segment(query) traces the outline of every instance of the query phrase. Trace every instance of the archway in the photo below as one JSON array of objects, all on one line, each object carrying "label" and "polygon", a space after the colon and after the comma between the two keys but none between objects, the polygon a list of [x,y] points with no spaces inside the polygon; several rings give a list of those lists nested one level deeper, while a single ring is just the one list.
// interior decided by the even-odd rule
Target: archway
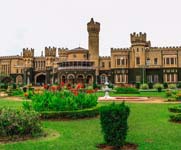
[{"label": "archway", "polygon": [[92,84],[93,83],[93,79],[92,75],[88,75],[86,78],[86,83],[88,84]]},{"label": "archway", "polygon": [[66,83],[66,76],[64,75],[61,76],[61,81],[62,83]]},{"label": "archway", "polygon": [[101,74],[100,77],[100,83],[103,84],[104,84],[107,78],[107,75],[105,74]]},{"label": "archway", "polygon": [[35,85],[41,85],[45,84],[46,76],[46,74],[44,73],[40,73],[36,75],[35,78]]},{"label": "archway", "polygon": [[75,78],[76,77],[72,74],[70,74],[67,76],[68,82],[69,83],[74,84]]},{"label": "archway", "polygon": [[84,82],[84,78],[83,75],[78,75],[77,78],[77,83],[83,83]]},{"label": "archway", "polygon": [[16,84],[23,84],[23,79],[21,75],[18,75],[16,78]]}]

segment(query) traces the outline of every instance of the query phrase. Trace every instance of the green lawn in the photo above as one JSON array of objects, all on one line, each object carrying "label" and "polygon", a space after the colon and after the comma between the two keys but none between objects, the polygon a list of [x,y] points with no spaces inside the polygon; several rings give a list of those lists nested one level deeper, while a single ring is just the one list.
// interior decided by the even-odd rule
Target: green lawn
[{"label": "green lawn", "polygon": [[[143,97],[159,97],[166,98],[166,96],[165,91],[159,92],[151,91],[153,92],[143,91],[145,92],[142,91],[138,94],[117,94],[113,92],[110,92],[110,96],[136,96],[140,97],[138,96]],[[104,96],[105,95],[104,92],[97,92],[97,95],[100,96]]]},{"label": "green lawn", "polygon": [[[181,135],[181,124],[176,124],[168,122],[169,115],[168,108],[171,105],[176,105],[174,104],[144,104],[128,103],[131,111],[129,119],[129,130],[127,138],[127,141],[139,144],[139,150],[181,150],[181,141],[180,143]],[[51,140],[33,141],[19,142],[19,143],[0,145],[0,149],[5,150],[52,150],[96,150],[95,145],[103,142],[103,139],[100,126],[99,118],[95,118],[93,119],[84,120],[66,121],[47,121],[43,122],[43,126],[57,131],[60,133],[60,137]],[[4,105],[12,107],[12,106],[17,107],[21,107],[21,102],[12,102],[0,100],[0,106],[3,107]]]}]

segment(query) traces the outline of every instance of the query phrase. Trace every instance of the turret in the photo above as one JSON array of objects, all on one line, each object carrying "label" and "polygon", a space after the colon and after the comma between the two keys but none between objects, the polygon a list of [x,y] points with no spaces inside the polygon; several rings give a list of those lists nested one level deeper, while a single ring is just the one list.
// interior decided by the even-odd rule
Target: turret
[{"label": "turret", "polygon": [[145,66],[146,61],[145,54],[145,48],[150,47],[151,47],[151,45],[150,41],[147,41],[147,38],[146,33],[141,33],[141,32],[138,34],[134,32],[133,34],[130,34],[131,47],[130,60],[130,67],[135,67],[139,68]]},{"label": "turret", "polygon": [[67,54],[68,48],[58,48],[58,53],[60,62],[67,60]]},{"label": "turret", "polygon": [[46,67],[52,67],[56,57],[56,48],[54,47],[50,48],[52,47],[45,47],[45,51],[46,63]]},{"label": "turret", "polygon": [[25,68],[32,68],[33,66],[34,53],[34,49],[33,48],[29,49],[27,48],[23,48],[23,59],[25,63],[24,64]]},{"label": "turret", "polygon": [[96,69],[96,75],[100,74],[99,73],[99,68],[98,70],[99,64],[99,37],[100,27],[100,23],[96,22],[95,23],[92,17],[90,21],[90,22],[87,23],[87,30],[89,35],[88,38],[88,43],[89,55],[89,59],[92,61],[94,61],[94,66]]}]

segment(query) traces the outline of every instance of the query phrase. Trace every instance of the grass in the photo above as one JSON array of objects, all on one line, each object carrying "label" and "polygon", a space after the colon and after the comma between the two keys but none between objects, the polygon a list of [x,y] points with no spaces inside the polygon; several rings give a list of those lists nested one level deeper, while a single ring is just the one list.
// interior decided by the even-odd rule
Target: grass
[{"label": "grass", "polygon": [[[131,96],[146,97],[157,97],[166,98],[166,96],[165,91],[160,92],[154,91],[151,92],[147,91],[140,91],[140,93],[138,94],[117,94],[113,92],[110,92],[110,96]],[[104,92],[97,92],[98,96],[104,96],[105,95]]]},{"label": "grass", "polygon": [[[155,104],[127,103],[129,106],[131,111],[130,116],[128,121],[129,123],[129,131],[127,137],[127,141],[138,144],[139,146],[139,150],[180,150],[181,144],[180,140],[181,138],[181,124],[176,124],[168,121],[169,117],[168,107],[172,105],[177,105],[175,104]],[[57,131],[60,135],[59,137],[51,140],[29,141],[7,144],[4,145],[0,144],[0,149],[5,150],[11,150],[9,149],[18,150],[24,149],[29,150],[50,150],[48,149],[57,150],[96,150],[96,144],[103,143],[103,138],[100,125],[99,118],[95,118],[93,119],[84,120],[64,121],[44,121],[43,124],[44,128],[52,129]],[[0,100],[0,106],[6,105],[7,106],[21,107],[21,103],[15,102],[10,103],[9,101]],[[108,103],[101,103],[102,105],[106,105]]]}]

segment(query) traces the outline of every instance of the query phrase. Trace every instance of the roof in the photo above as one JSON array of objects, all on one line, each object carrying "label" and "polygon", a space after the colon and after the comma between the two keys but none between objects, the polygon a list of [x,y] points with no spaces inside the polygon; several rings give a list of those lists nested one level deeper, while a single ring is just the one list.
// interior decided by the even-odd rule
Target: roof
[{"label": "roof", "polygon": [[87,49],[80,47],[76,47],[78,48],[71,49],[70,51],[75,50],[77,51],[82,50],[80,51],[84,50],[82,51],[86,50],[87,50]]}]

